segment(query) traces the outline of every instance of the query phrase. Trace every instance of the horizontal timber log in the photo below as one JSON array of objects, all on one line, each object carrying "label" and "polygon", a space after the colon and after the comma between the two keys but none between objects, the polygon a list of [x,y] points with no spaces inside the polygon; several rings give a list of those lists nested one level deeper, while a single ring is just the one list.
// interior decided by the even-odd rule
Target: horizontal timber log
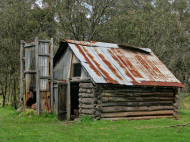
[{"label": "horizontal timber log", "polygon": [[79,91],[79,93],[92,93],[94,91],[91,89],[84,89],[80,88]]},{"label": "horizontal timber log", "polygon": [[96,110],[94,109],[83,109],[79,112],[82,114],[95,114]]},{"label": "horizontal timber log", "polygon": [[81,103],[88,104],[93,104],[97,102],[97,99],[95,98],[79,98],[79,102]]},{"label": "horizontal timber log", "polygon": [[92,93],[79,93],[79,97],[86,98],[94,98],[96,96]]},{"label": "horizontal timber log", "polygon": [[79,86],[81,88],[93,88],[93,84],[91,83],[80,83]]},{"label": "horizontal timber log", "polygon": [[80,108],[92,109],[96,108],[96,105],[95,104],[89,105],[81,104],[83,105],[79,105],[79,109]]},{"label": "horizontal timber log", "polygon": [[101,98],[102,102],[117,102],[132,101],[149,101],[158,100],[169,101],[173,100],[173,97],[103,97]]},{"label": "horizontal timber log", "polygon": [[115,106],[113,107],[103,107],[100,109],[102,113],[103,112],[118,112],[133,111],[149,111],[164,110],[173,110],[173,106],[152,106],[146,107],[148,106],[135,107],[131,107],[119,106]]},{"label": "horizontal timber log", "polygon": [[136,116],[145,116],[154,115],[152,116],[159,115],[173,115],[174,111],[172,110],[164,110],[160,111],[149,111],[141,112],[143,111],[137,112],[124,112],[110,113],[101,113],[101,117],[103,118],[116,117],[121,117]]},{"label": "horizontal timber log", "polygon": [[111,92],[109,93],[104,93],[100,94],[101,96],[110,97],[117,97],[122,96],[120,97],[124,96],[128,97],[127,96],[131,97],[136,96],[157,96],[158,97],[163,96],[167,97],[171,96],[172,98],[173,94],[172,92],[157,92],[153,93],[155,92],[151,93],[133,93],[119,92]]},{"label": "horizontal timber log", "polygon": [[139,88],[133,87],[134,88],[130,87],[129,88],[123,87],[124,88],[119,87],[115,87],[111,86],[113,87],[104,87],[103,89],[105,93],[108,92],[130,92],[128,93],[132,92],[131,93],[133,92],[138,93],[136,92],[140,93],[155,92],[173,92],[173,88],[150,88],[146,87],[148,88],[141,87],[137,87]]},{"label": "horizontal timber log", "polygon": [[153,101],[151,102],[118,102],[120,103],[116,102],[102,103],[101,104],[102,108],[104,105],[105,107],[108,106],[148,106],[163,105],[169,105],[167,106],[172,105],[173,105],[173,101]]},{"label": "horizontal timber log", "polygon": [[115,121],[123,119],[126,120],[145,120],[149,119],[147,120],[152,119],[165,118],[170,118],[173,116],[171,115],[164,115],[162,116],[150,116],[136,117],[126,117],[112,118],[100,118],[103,120],[110,120]]}]

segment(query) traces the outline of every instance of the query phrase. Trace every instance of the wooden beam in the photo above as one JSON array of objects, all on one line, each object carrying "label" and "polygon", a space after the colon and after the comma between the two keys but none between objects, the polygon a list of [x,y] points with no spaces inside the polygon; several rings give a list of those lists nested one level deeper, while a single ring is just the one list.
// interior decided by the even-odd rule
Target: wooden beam
[{"label": "wooden beam", "polygon": [[93,82],[89,79],[73,79],[69,82],[75,83],[74,82],[78,83],[85,82]]},{"label": "wooden beam", "polygon": [[[102,102],[98,100],[98,102],[102,107],[106,107],[107,105],[107,107],[112,106],[148,106],[163,105],[173,105],[173,101],[159,101],[145,102],[115,102],[101,103]],[[176,105],[178,104],[174,104],[174,106]]]},{"label": "wooden beam", "polygon": [[23,64],[23,50],[24,46],[23,48],[24,44],[24,42],[25,41],[21,40],[20,47],[20,101],[23,101],[24,85],[24,80],[22,79],[24,79]]},{"label": "wooden beam", "polygon": [[37,109],[36,109],[38,116],[40,113],[41,109],[40,105],[41,107],[41,99],[40,94],[39,81],[40,81],[39,78],[39,46],[38,37],[36,37],[35,39],[35,43],[36,49],[35,47],[36,55],[36,94],[37,98],[36,96],[37,101],[36,99],[37,105]]},{"label": "wooden beam", "polygon": [[154,101],[160,101],[158,100],[162,101],[160,100],[165,101],[173,101],[174,98],[172,97],[103,97],[101,98],[102,102],[119,102],[134,101],[151,101],[149,102]]},{"label": "wooden beam", "polygon": [[102,112],[122,112],[137,111],[149,111],[164,110],[173,110],[174,107],[172,106],[142,106],[136,107],[120,106],[104,107],[97,106],[98,109]]},{"label": "wooden beam", "polygon": [[115,121],[123,119],[124,120],[145,120],[149,119],[147,120],[152,119],[165,118],[172,118],[172,115],[165,115],[161,116],[150,116],[136,117],[126,117],[112,118],[100,118],[103,120],[110,120]]},{"label": "wooden beam", "polygon": [[[70,119],[71,113],[71,98],[70,85],[70,79],[68,79],[66,80],[67,86],[67,112],[68,110],[67,115],[67,119]],[[79,114],[80,116],[80,113]]]},{"label": "wooden beam", "polygon": [[93,88],[93,84],[91,83],[80,83],[79,86],[80,88],[84,88],[89,89]]},{"label": "wooden beam", "polygon": [[101,117],[104,118],[108,118],[112,117],[110,118],[119,117],[123,117],[138,116],[149,116],[153,115],[151,116],[162,115],[173,115],[173,112],[175,111],[171,110],[162,110],[158,111],[147,111],[131,112],[125,112],[109,113],[101,113]]},{"label": "wooden beam", "polygon": [[53,38],[51,38],[50,47],[50,89],[51,93],[50,91],[51,97],[51,112],[55,111],[53,109]]}]

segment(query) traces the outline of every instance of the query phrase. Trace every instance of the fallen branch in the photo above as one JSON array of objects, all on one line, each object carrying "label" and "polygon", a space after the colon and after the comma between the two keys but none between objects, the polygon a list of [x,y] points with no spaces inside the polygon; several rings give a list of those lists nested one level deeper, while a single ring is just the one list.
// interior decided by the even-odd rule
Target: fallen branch
[{"label": "fallen branch", "polygon": [[166,128],[175,127],[182,126],[179,130],[174,133],[176,133],[180,131],[182,129],[187,125],[190,124],[190,122],[187,122],[189,123],[175,125],[166,127]]}]

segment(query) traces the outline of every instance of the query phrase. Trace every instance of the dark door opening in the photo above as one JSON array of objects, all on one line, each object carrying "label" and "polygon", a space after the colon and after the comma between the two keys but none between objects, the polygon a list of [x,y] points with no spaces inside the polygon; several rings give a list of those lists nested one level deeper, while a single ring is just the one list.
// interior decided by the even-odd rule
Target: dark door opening
[{"label": "dark door opening", "polygon": [[75,115],[74,110],[78,110],[79,109],[78,105],[79,107],[79,100],[78,102],[79,96],[78,97],[79,91],[79,83],[71,83],[70,87],[71,85],[70,89],[72,90],[70,90],[71,94],[71,115]]}]

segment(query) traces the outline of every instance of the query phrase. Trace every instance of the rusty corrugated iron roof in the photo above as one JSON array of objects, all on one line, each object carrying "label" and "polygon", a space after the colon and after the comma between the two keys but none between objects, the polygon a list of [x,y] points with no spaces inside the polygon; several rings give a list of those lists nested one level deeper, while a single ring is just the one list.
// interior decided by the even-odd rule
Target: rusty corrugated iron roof
[{"label": "rusty corrugated iron roof", "polygon": [[[87,42],[83,41],[65,40],[69,45],[72,50],[76,56],[92,78],[96,83],[108,83],[128,85],[139,85],[162,86],[168,86],[185,87],[181,83],[167,68],[154,54],[150,49],[146,48],[139,48],[131,46],[123,45],[121,45],[99,42]],[[120,46],[125,46],[125,48],[120,48]]]}]

